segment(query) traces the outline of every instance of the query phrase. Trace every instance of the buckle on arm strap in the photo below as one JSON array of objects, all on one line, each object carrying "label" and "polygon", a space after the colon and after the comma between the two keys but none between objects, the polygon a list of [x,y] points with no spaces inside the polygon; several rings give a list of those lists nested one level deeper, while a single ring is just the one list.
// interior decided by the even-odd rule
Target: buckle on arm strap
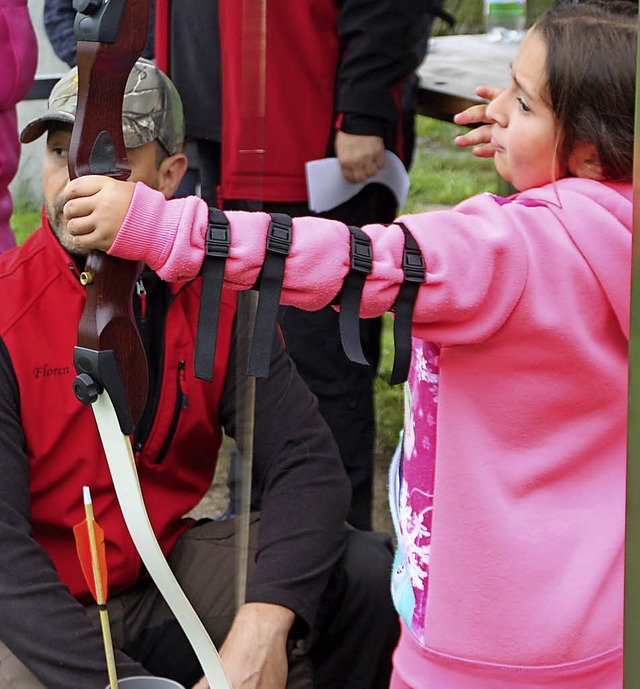
[{"label": "buckle on arm strap", "polygon": [[403,231],[405,239],[402,267],[404,279],[393,307],[395,315],[394,324],[394,361],[390,379],[392,385],[403,382],[407,379],[411,356],[411,330],[414,308],[420,285],[426,282],[426,265],[417,243],[403,222],[395,222]]},{"label": "buckle on arm strap", "polygon": [[355,363],[369,365],[362,349],[360,334],[360,320],[359,313],[363,290],[367,275],[371,274],[373,266],[373,251],[370,238],[359,228],[354,226],[349,226],[350,235],[350,269],[343,283],[340,300],[339,325],[342,346],[348,358]]},{"label": "buckle on arm strap", "polygon": [[269,371],[271,354],[284,275],[286,257],[289,255],[292,241],[292,221],[289,215],[278,213],[272,213],[267,235],[266,253],[261,275],[259,287],[259,296],[256,313],[248,370],[249,375],[259,378],[267,378]]},{"label": "buckle on arm strap", "polygon": [[219,208],[209,207],[209,219],[205,242],[205,255],[202,272],[202,285],[197,330],[195,352],[195,375],[200,379],[211,381],[213,374],[213,368],[217,337],[225,264],[230,248],[230,229],[229,222],[225,214]]}]

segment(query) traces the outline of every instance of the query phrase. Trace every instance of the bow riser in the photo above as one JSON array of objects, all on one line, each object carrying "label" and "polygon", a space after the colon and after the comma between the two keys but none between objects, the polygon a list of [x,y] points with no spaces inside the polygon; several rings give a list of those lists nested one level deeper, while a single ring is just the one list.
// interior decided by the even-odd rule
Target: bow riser
[{"label": "bow riser", "polygon": [[110,350],[114,352],[131,420],[135,425],[142,415],[148,393],[148,371],[145,353],[135,322],[132,306],[132,292],[141,267],[139,263],[119,260],[101,252],[93,252],[87,257],[84,278],[94,281],[86,285],[86,298],[85,307],[78,328],[78,346],[101,353]]},{"label": "bow riser", "polygon": [[[99,174],[121,179],[127,179],[131,172],[127,157],[121,126],[117,129],[113,129],[113,101],[122,103],[127,79],[136,60],[128,56],[115,59],[99,52],[99,44],[79,43],[78,61],[79,73],[78,91],[79,97],[75,123],[69,154],[69,163],[75,177],[91,174]],[[91,103],[91,114],[87,115],[86,103]],[[118,112],[120,124],[122,116]],[[81,138],[76,132],[82,132]]]},{"label": "bow riser", "polygon": [[[96,40],[79,40],[77,46],[78,74],[78,104],[69,154],[69,169],[72,177],[88,174],[105,174],[126,180],[130,173],[122,131],[121,108],[127,80],[132,68],[145,47],[149,17],[149,5],[147,1],[119,0],[123,3],[116,40],[112,42],[100,42],[100,22],[95,23]],[[103,133],[107,133],[114,145],[113,156],[114,164],[111,173],[90,167],[95,154],[95,145]],[[101,13],[99,9],[92,14],[88,12],[84,22],[90,22]]]},{"label": "bow riser", "polygon": [[[76,0],[74,7],[82,7],[76,19],[76,28],[85,40],[80,40],[77,45],[78,73],[78,100],[68,160],[70,178],[91,174],[107,175],[119,179],[127,179],[131,174],[122,129],[122,105],[128,77],[145,45],[149,13],[148,0],[110,0],[109,4],[81,3]],[[100,252],[92,252],[87,258],[83,280],[86,287],[86,302],[78,331],[78,346],[98,352],[112,351],[119,374],[118,388],[125,392],[117,398],[124,400],[118,407],[122,417],[127,419],[127,432],[141,417],[147,397],[148,379],[145,353],[135,323],[132,310],[132,296],[140,265],[114,258]],[[88,372],[102,384],[98,369],[77,364],[81,354],[76,357],[76,367],[79,373]],[[106,28],[115,33],[115,40],[109,35],[109,42],[103,40]],[[114,17],[120,22],[114,27]]]}]

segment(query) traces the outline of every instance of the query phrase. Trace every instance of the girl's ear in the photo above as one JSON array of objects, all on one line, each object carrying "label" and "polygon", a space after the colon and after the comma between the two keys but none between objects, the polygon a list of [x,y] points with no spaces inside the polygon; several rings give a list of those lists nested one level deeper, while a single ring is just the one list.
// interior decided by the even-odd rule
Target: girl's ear
[{"label": "girl's ear", "polygon": [[586,178],[601,181],[604,179],[603,171],[598,153],[594,144],[590,142],[576,142],[568,160],[567,167],[568,171],[575,177]]}]

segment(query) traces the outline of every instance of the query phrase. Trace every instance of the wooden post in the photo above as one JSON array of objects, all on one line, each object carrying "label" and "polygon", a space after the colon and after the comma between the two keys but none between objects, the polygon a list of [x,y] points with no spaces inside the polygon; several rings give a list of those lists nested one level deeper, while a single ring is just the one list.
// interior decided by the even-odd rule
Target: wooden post
[{"label": "wooden post", "polygon": [[[640,69],[637,68],[636,77],[635,139],[634,148],[632,265],[629,358],[628,432],[626,508],[625,589],[624,612],[624,660],[623,683],[624,689],[640,689],[640,141],[638,135],[640,131]],[[640,43],[636,62],[640,65]]]}]

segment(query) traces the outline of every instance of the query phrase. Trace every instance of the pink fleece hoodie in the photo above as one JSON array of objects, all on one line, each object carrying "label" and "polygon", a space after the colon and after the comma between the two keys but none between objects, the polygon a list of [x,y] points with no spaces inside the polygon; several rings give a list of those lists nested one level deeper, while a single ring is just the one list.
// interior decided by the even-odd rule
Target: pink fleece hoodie
[{"label": "pink fleece hoodie", "polygon": [[[469,199],[453,209],[402,217],[424,253],[428,281],[421,287],[414,314],[414,371],[423,361],[427,342],[438,383],[427,388],[428,399],[410,399],[405,448],[420,465],[435,468],[426,570],[428,585],[418,613],[405,628],[395,658],[394,686],[442,689],[538,689],[621,689],[627,371],[632,209],[632,187],[571,178],[503,200],[488,194]],[[162,195],[137,185],[130,211],[110,253],[143,260],[167,279],[189,279],[201,269],[207,207],[196,198],[165,202]],[[286,265],[282,302],[313,310],[331,302],[339,290],[348,267],[348,228],[332,220],[294,219],[292,251]],[[402,232],[395,226],[370,225],[362,229],[372,238],[375,266],[365,288],[362,314],[370,317],[391,309],[401,281]],[[254,284],[262,263],[268,215],[230,212],[232,244],[225,274],[228,287],[244,289]],[[410,550],[425,544],[407,537],[413,525],[410,511],[401,522],[402,545]],[[414,422],[425,415],[428,401],[431,421]],[[425,490],[422,485],[408,485],[406,491]]]},{"label": "pink fleece hoodie", "polygon": [[37,59],[37,41],[27,8],[27,0],[0,0],[0,62],[2,73],[0,80],[0,253],[16,245],[9,221],[12,211],[12,201],[7,187],[17,172],[20,150],[17,126],[16,104],[26,95],[32,83],[36,69]]}]

